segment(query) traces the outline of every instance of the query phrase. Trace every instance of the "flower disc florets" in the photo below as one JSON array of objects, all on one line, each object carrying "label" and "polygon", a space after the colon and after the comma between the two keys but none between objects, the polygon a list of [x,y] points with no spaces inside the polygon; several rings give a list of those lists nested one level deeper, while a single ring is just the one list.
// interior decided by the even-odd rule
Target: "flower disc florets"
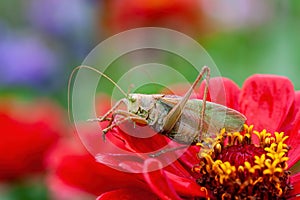
[{"label": "flower disc florets", "polygon": [[200,160],[199,164],[192,169],[202,176],[196,182],[201,186],[211,192],[211,195],[217,199],[284,199],[287,193],[292,187],[289,181],[289,177],[290,173],[287,169],[287,164],[289,147],[284,143],[289,136],[284,136],[283,132],[280,133],[276,132],[272,135],[264,130],[260,132],[252,130],[253,126],[244,125],[244,131],[240,132],[229,133],[224,130],[222,130],[219,138],[212,151],[206,152],[201,152],[199,156]]}]

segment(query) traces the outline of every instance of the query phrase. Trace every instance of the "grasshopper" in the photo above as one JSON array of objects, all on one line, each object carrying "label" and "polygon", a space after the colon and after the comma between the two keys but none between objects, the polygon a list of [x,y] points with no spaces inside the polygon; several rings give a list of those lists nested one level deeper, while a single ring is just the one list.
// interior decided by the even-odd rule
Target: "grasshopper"
[{"label": "grasshopper", "polygon": [[[183,97],[174,95],[154,94],[138,94],[134,93],[126,95],[126,94],[116,83],[103,73],[93,68],[86,66],[78,66],[94,70],[112,82],[127,97],[120,100],[104,115],[90,121],[110,121],[109,125],[104,129],[102,130],[104,138],[106,133],[112,129],[127,121],[131,121],[137,124],[149,126],[156,132],[166,136],[179,143],[187,145],[193,145],[200,142],[210,148],[219,131],[223,128],[227,131],[240,131],[246,119],[244,115],[235,110],[229,108],[225,106],[211,102],[206,101],[206,97],[208,92],[208,87],[210,75],[210,69],[204,66],[195,81]],[[197,99],[189,99],[193,91],[204,75],[206,78],[206,85],[203,100]],[[121,109],[120,108],[122,104],[126,106],[127,110]]]}]

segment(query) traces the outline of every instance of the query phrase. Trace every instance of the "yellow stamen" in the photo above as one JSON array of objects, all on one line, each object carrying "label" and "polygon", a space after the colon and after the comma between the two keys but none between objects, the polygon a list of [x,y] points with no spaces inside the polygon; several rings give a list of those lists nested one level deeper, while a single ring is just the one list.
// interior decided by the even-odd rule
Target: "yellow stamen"
[{"label": "yellow stamen", "polygon": [[206,195],[206,199],[209,200],[210,200],[207,189],[205,187],[201,187],[200,189],[201,191],[205,191]]},{"label": "yellow stamen", "polygon": [[[201,181],[198,182],[204,187],[211,188],[213,184],[217,188],[213,191],[217,198],[226,199],[244,199],[246,198],[251,199],[259,197],[263,199],[271,196],[275,198],[283,196],[290,187],[287,181],[290,174],[286,172],[288,159],[287,155],[289,148],[285,142],[289,136],[284,136],[283,132],[275,132],[273,136],[265,130],[259,132],[257,131],[253,131],[253,126],[244,125],[243,132],[227,132],[223,128],[212,150],[201,153],[199,166],[194,167],[194,171],[202,174]],[[243,146],[248,146],[249,149],[254,148],[260,149],[253,152],[261,152],[257,155],[253,155],[252,161],[245,160],[242,165],[235,166],[235,163],[230,163],[229,161],[223,160],[221,156],[223,151],[227,152],[229,148],[238,149]],[[259,144],[253,144],[252,139],[253,134],[257,136],[259,140]],[[263,190],[262,188],[268,188],[268,191]],[[234,191],[239,191],[236,193],[232,192]],[[235,159],[231,157],[228,159]]]},{"label": "yellow stamen", "polygon": [[262,154],[261,157],[255,156],[255,160],[254,163],[255,163],[261,168],[262,168],[266,165],[264,165],[266,155],[264,154]]}]

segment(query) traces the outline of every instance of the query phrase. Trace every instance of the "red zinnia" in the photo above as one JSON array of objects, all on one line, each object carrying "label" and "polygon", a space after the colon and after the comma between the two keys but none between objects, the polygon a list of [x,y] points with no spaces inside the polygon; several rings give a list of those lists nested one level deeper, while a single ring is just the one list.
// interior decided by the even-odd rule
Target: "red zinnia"
[{"label": "red zinnia", "polygon": [[[107,136],[112,140],[121,141],[122,147],[132,152],[136,152],[136,159],[126,160],[127,155],[113,154],[101,154],[97,156],[99,162],[108,164],[117,168],[133,172],[144,171],[144,180],[155,194],[162,199],[193,199],[198,197],[225,198],[245,198],[249,197],[278,198],[295,198],[300,192],[300,175],[298,171],[291,175],[288,171],[293,165],[299,161],[300,153],[299,143],[300,139],[300,93],[294,91],[292,83],[286,78],[273,75],[254,75],[245,81],[241,90],[232,80],[222,79],[226,93],[226,102],[223,98],[219,103],[225,102],[227,106],[239,111],[247,117],[247,124],[253,124],[257,132],[253,132],[251,127],[246,127],[243,133],[228,133],[226,142],[221,138],[219,143],[214,148],[215,152],[211,154],[201,155],[200,162],[197,155],[200,150],[196,147],[191,147],[176,161],[162,169],[150,172],[149,169],[162,166],[160,161],[152,158],[140,157],[140,152],[150,152],[166,144],[168,139],[159,135],[148,138],[139,139],[127,135],[118,128],[112,129]],[[139,197],[143,194],[132,189],[124,189],[102,194],[98,200],[116,197],[122,194],[131,199]],[[168,152],[166,158],[171,157],[174,152]],[[271,132],[272,134],[267,133],[264,129]],[[281,132],[285,132],[286,138]],[[217,80],[212,78],[211,82]]]},{"label": "red zinnia", "polygon": [[0,146],[0,181],[6,181],[19,179],[37,172],[41,172],[45,171],[44,158],[49,149],[58,141],[60,135],[64,132],[65,128],[62,111],[59,108],[48,101],[37,101],[29,103],[21,102],[11,99],[2,99],[0,106],[0,121],[1,133]]},{"label": "red zinnia", "polygon": [[[268,192],[275,197],[292,198],[300,193],[300,176],[298,171],[291,175],[287,171],[299,161],[300,152],[299,143],[300,114],[299,110],[300,98],[300,93],[294,91],[292,84],[287,78],[269,75],[256,75],[249,78],[244,84],[243,88],[239,89],[237,85],[228,79],[222,79],[225,89],[226,99],[214,99],[218,103],[226,102],[226,106],[236,109],[248,117],[247,123],[252,124],[260,132],[255,132],[261,139],[250,136],[251,127],[246,127],[244,133],[228,133],[227,140],[219,142],[214,148],[215,152],[198,158],[199,148],[195,146],[190,147],[178,160],[163,168],[162,162],[172,158],[178,152],[167,152],[161,159],[150,158],[140,153],[152,152],[167,144],[169,139],[160,135],[155,135],[149,138],[137,138],[127,135],[120,128],[115,128],[107,133],[107,139],[128,152],[123,154],[116,153],[113,149],[107,153],[106,144],[101,139],[101,133],[90,132],[86,129],[88,133],[84,136],[88,138],[85,142],[91,147],[95,147],[94,152],[98,152],[96,159],[101,163],[96,163],[92,157],[85,152],[77,153],[65,150],[68,145],[63,146],[63,155],[54,153],[52,157],[57,161],[49,165],[53,167],[53,177],[57,178],[64,184],[95,195],[100,195],[97,200],[110,199],[183,199],[192,199],[202,197],[209,197],[213,199],[221,197],[226,198],[237,193],[250,196],[263,195],[257,192],[256,184],[261,183],[258,188]],[[289,138],[287,139],[279,133],[275,134],[276,138],[272,139],[263,129],[271,131],[284,131]],[[107,107],[105,103],[99,114],[103,114]],[[212,79],[210,85],[214,86],[216,79]],[[274,149],[279,152],[272,157]],[[62,188],[58,187],[58,193],[62,193]],[[235,178],[233,185],[229,178]],[[139,134],[149,134],[145,131]],[[244,188],[250,188],[247,192]],[[280,174],[284,175],[277,179]],[[280,157],[280,162],[276,156]],[[122,172],[114,169],[126,171]],[[254,180],[255,176],[259,179]]]}]

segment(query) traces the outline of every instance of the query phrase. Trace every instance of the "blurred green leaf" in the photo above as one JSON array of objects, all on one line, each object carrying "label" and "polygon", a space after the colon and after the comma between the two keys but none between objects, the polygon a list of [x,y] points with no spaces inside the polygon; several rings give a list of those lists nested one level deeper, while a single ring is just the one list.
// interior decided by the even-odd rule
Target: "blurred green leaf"
[{"label": "blurred green leaf", "polygon": [[46,187],[42,182],[31,183],[25,182],[27,183],[23,183],[11,185],[11,186],[5,195],[0,197],[1,200],[49,200],[49,199]]}]

